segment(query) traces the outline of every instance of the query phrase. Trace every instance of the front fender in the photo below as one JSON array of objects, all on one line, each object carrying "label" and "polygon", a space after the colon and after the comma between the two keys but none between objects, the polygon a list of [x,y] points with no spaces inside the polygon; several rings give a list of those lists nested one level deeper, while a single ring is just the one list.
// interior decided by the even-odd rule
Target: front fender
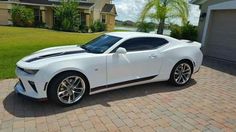
[{"label": "front fender", "polygon": [[69,71],[76,71],[81,73],[85,75],[89,82],[91,88],[99,86],[105,85],[107,80],[106,79],[106,58],[104,57],[100,57],[98,61],[97,58],[87,58],[75,60],[66,60],[58,62],[53,63],[48,65],[41,69],[40,70],[41,76],[43,76],[44,80],[48,82],[54,77],[58,74],[62,72]]}]

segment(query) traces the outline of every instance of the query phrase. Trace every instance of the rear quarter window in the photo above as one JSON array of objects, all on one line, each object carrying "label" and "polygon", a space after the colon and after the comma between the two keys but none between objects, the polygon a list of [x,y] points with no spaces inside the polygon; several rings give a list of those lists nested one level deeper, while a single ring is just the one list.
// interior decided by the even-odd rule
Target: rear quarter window
[{"label": "rear quarter window", "polygon": [[138,51],[151,50],[155,49],[159,47],[168,43],[169,43],[166,39],[153,37],[144,37],[142,38],[136,38],[130,39],[124,42],[119,46],[116,49],[120,47],[126,48],[125,49],[129,52],[134,51]]}]

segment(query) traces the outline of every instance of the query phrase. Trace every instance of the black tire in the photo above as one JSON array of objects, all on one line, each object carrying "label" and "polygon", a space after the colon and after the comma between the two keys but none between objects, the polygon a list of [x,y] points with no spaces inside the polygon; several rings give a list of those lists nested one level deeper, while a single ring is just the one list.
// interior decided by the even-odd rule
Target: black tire
[{"label": "black tire", "polygon": [[[89,88],[88,82],[86,78],[83,74],[77,72],[73,72],[74,71],[70,72],[64,72],[57,75],[53,78],[49,84],[48,89],[48,97],[49,101],[51,101],[57,104],[64,106],[70,106],[76,104],[82,100],[84,96],[88,94]],[[76,76],[82,79],[83,79],[85,85],[85,89],[82,96],[81,95],[80,99],[75,102],[71,103],[65,103],[60,100],[58,96],[58,93],[59,85],[61,85],[62,81],[67,78],[72,76]]]},{"label": "black tire", "polygon": [[[188,60],[184,60],[179,62],[174,66],[174,67],[171,72],[171,73],[170,77],[169,82],[175,86],[182,86],[187,84],[191,79],[193,71],[193,67],[191,63],[192,62],[186,61]],[[180,65],[183,65],[181,64],[185,64],[189,66],[191,71],[190,72],[189,78],[185,80],[187,80],[187,81],[183,83],[179,83],[177,82],[175,77],[176,77],[175,73],[177,69]]]}]

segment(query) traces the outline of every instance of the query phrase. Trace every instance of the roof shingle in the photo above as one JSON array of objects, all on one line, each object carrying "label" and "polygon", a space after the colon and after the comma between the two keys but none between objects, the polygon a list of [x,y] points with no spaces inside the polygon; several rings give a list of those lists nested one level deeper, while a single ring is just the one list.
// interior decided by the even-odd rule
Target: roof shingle
[{"label": "roof shingle", "polygon": [[[116,7],[115,6],[114,4],[105,4],[104,7],[103,7],[101,12],[110,13],[111,13],[112,9]],[[115,14],[118,14],[116,12],[116,8],[115,10]]]},{"label": "roof shingle", "polygon": [[[19,1],[23,3],[36,4],[43,4],[47,5],[60,4],[60,2],[45,0],[21,0]],[[79,2],[79,6],[82,7],[89,8],[93,6],[94,4],[95,3],[91,3]]]}]

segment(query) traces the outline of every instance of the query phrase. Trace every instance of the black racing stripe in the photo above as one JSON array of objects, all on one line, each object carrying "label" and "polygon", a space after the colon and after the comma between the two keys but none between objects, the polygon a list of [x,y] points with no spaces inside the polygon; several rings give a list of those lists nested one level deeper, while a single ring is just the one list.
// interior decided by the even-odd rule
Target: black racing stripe
[{"label": "black racing stripe", "polygon": [[152,76],[143,78],[135,79],[136,80],[131,80],[123,82],[116,83],[102,86],[96,87],[92,89],[91,88],[91,92],[99,91],[99,90],[112,88],[118,86],[125,85],[138,82],[150,80],[158,76],[159,75],[156,75]]},{"label": "black racing stripe", "polygon": [[83,50],[79,50],[81,51],[74,51],[62,52],[56,53],[45,55],[44,55],[37,57],[27,60],[26,61],[26,62],[30,62],[37,61],[38,60],[47,58],[52,57],[60,56],[74,54],[80,53],[84,53],[87,51]]}]

